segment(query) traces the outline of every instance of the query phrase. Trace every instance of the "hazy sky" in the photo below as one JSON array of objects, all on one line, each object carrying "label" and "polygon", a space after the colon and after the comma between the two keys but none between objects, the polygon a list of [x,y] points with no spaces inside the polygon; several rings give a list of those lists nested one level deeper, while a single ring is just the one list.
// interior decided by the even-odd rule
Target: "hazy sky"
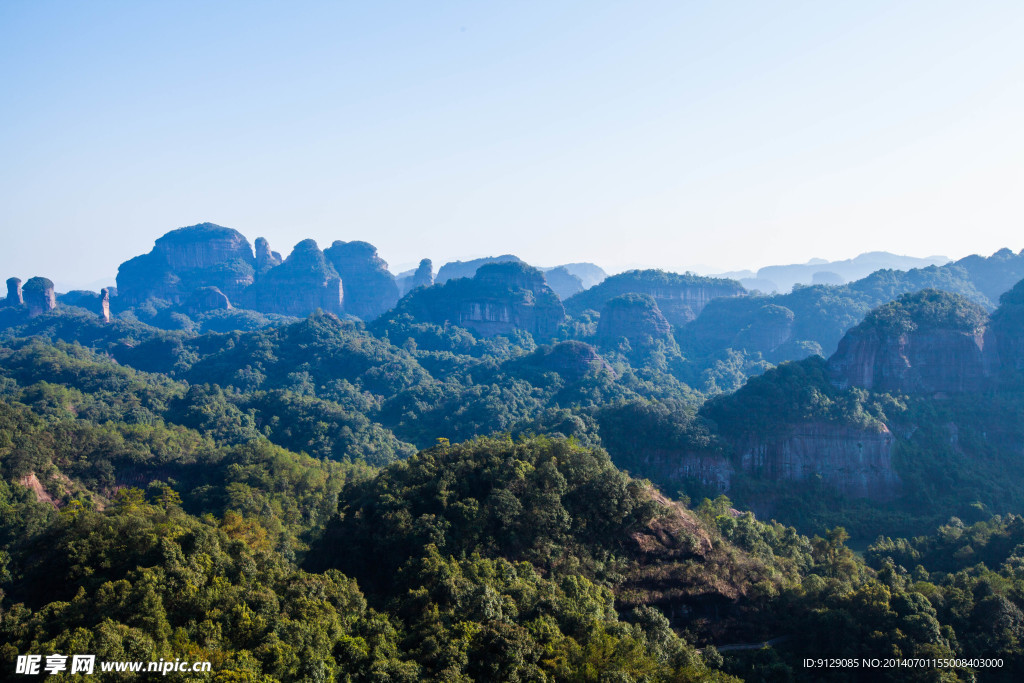
[{"label": "hazy sky", "polygon": [[150,249],[155,238],[172,228],[209,220],[268,240],[284,254],[301,238],[370,240],[394,268],[428,257],[442,261],[511,252],[541,266],[588,259],[613,270],[642,264],[680,271],[703,263],[724,270],[854,255],[869,250],[953,257],[1024,245],[1024,2],[920,2],[468,2],[196,3],[0,2],[0,277],[45,275],[61,283],[86,283],[115,274],[119,262]]}]

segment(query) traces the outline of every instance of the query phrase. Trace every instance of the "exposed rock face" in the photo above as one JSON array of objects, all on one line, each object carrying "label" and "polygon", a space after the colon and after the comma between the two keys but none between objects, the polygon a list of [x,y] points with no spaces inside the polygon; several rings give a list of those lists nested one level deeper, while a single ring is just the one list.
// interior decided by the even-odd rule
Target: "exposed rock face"
[{"label": "exposed rock face", "polygon": [[23,305],[24,301],[20,277],[11,277],[6,281],[7,287],[7,295],[4,302],[4,306],[18,306]]},{"label": "exposed rock face", "polygon": [[560,299],[564,300],[584,290],[582,280],[577,276],[573,274],[564,266],[560,266],[545,271],[545,278],[551,288],[558,295]]},{"label": "exposed rock face", "polygon": [[195,289],[214,285],[230,297],[236,297],[255,280],[255,260],[252,249],[247,239],[235,230],[208,223],[172,230],[157,240],[153,250],[148,254],[133,258],[120,266],[117,278],[118,290],[125,303],[130,306],[139,304],[150,298],[163,299],[175,304],[181,304]]},{"label": "exposed rock face", "polygon": [[252,263],[253,259],[253,251],[247,239],[238,231],[208,223],[173,230],[156,240],[154,251],[162,255],[170,268],[176,272],[209,268],[237,259]]},{"label": "exposed rock face", "polygon": [[112,288],[104,288],[98,293],[87,290],[75,290],[56,296],[59,304],[82,308],[96,314],[105,322],[110,322],[110,300]]},{"label": "exposed rock face", "polygon": [[853,386],[880,392],[907,393],[952,393],[980,391],[990,383],[984,355],[984,326],[987,316],[980,307],[959,296],[933,290],[924,290],[904,297],[871,312],[864,322],[848,332],[829,361],[829,372],[832,382],[841,388]]},{"label": "exposed rock face", "polygon": [[849,425],[820,422],[809,422],[788,426],[780,435],[751,437],[731,445],[732,456],[713,451],[649,451],[642,455],[648,471],[669,479],[692,478],[725,492],[729,491],[738,472],[762,481],[785,482],[800,482],[819,477],[824,484],[849,497],[885,501],[895,498],[901,492],[901,482],[892,465],[894,437],[884,425],[878,432]]},{"label": "exposed rock face", "polygon": [[53,310],[56,306],[56,301],[53,282],[47,278],[39,277],[33,277],[26,282],[23,291],[24,302],[28,307],[30,316],[35,316]]},{"label": "exposed rock face", "polygon": [[537,339],[551,338],[565,318],[565,311],[557,296],[546,284],[542,273],[535,268],[518,262],[486,264],[480,268],[474,278],[462,278],[437,286],[414,291],[402,301],[394,313],[411,315],[416,320],[441,324],[449,323],[465,327],[482,336],[492,336],[521,330],[529,332]]},{"label": "exposed rock face", "polygon": [[711,486],[722,492],[729,492],[736,471],[731,461],[721,453],[700,451],[681,452],[674,450],[650,449],[642,452],[639,457],[644,466],[644,472],[654,474],[667,480],[694,479],[707,486]]},{"label": "exposed rock face", "polygon": [[422,259],[418,266],[415,270],[405,271],[395,278],[400,291],[400,295],[404,296],[414,289],[424,286],[428,287],[434,285],[434,278],[431,259]]},{"label": "exposed rock face", "polygon": [[525,263],[516,256],[509,254],[500,256],[492,257],[485,257],[464,262],[460,261],[449,262],[443,265],[439,270],[435,279],[435,284],[443,284],[449,280],[461,278],[470,278],[474,277],[481,266],[492,263],[499,263],[510,262]]},{"label": "exposed rock face", "polygon": [[672,338],[670,325],[651,296],[643,294],[625,294],[609,300],[602,310],[597,330],[597,337],[606,342],[613,342],[623,337],[627,339],[631,346],[650,346],[657,340],[668,341]]},{"label": "exposed rock face", "polygon": [[394,306],[399,298],[399,289],[394,277],[388,270],[387,263],[377,255],[377,250],[373,245],[360,241],[347,242],[335,241],[332,246],[324,251],[324,255],[340,276],[345,288],[345,311],[364,320],[373,320]]},{"label": "exposed rock face", "polygon": [[763,480],[782,481],[803,481],[819,475],[823,482],[847,496],[881,501],[890,500],[899,494],[901,483],[892,465],[894,437],[884,425],[879,432],[873,432],[847,425],[814,422],[793,425],[779,438],[751,440],[739,446],[739,460],[741,469]]},{"label": "exposed rock face", "polygon": [[255,255],[256,269],[260,274],[271,268],[281,264],[282,260],[279,253],[271,251],[268,241],[262,237],[258,237],[255,242]]},{"label": "exposed rock face", "polygon": [[107,288],[103,288],[100,293],[100,317],[103,322],[109,323],[111,319],[110,308],[110,290]]},{"label": "exposed rock face", "polygon": [[1024,374],[1024,281],[1021,281],[1010,290],[1002,295],[1000,307],[992,314],[985,338],[985,352],[987,368],[997,382],[1010,386],[1019,386]]},{"label": "exposed rock face", "polygon": [[856,386],[877,392],[922,393],[980,391],[986,384],[986,372],[983,354],[983,337],[980,332],[972,335],[950,330],[939,330],[924,334],[888,336],[873,332],[866,334],[851,334],[844,338],[830,363],[838,387]]},{"label": "exposed rock face", "polygon": [[657,303],[662,313],[669,323],[680,326],[692,321],[712,299],[720,297],[733,297],[742,295],[746,292],[736,280],[703,277],[690,274],[683,275],[656,270],[634,270],[610,277],[594,287],[572,297],[566,301],[566,309],[575,316],[586,309],[601,310],[607,301],[622,294],[633,293],[650,295]]},{"label": "exposed rock face", "polygon": [[215,310],[227,310],[233,308],[227,296],[216,287],[204,287],[194,291],[185,304],[186,311],[190,314],[200,313]]},{"label": "exposed rock face", "polygon": [[775,350],[791,339],[795,315],[789,308],[772,304],[768,304],[758,309],[753,315],[750,324],[738,333],[732,344],[732,348],[742,348],[767,354]]},{"label": "exposed rock face", "polygon": [[414,289],[423,286],[432,286],[434,282],[432,263],[430,259],[425,258],[421,260],[419,265],[412,277],[410,284],[410,289]]},{"label": "exposed rock face", "polygon": [[305,317],[319,308],[326,312],[337,314],[343,314],[342,282],[337,273],[311,238],[297,244],[292,252],[282,264],[271,269],[244,293],[243,300],[247,306],[260,312]]}]

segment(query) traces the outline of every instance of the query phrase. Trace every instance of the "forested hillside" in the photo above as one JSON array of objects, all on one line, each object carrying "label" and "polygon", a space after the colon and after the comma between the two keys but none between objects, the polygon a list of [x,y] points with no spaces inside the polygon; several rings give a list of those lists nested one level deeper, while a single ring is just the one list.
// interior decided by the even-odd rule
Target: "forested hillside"
[{"label": "forested hillside", "polygon": [[[464,265],[471,271],[435,286],[428,261],[399,289],[370,244],[340,241],[324,251],[307,239],[287,258],[216,225],[174,232],[140,262],[125,264],[126,292],[54,294],[45,277],[11,284],[0,313],[0,655],[6,667],[25,652],[90,652],[108,660],[209,660],[216,680],[460,681],[920,680],[1017,680],[1024,624],[1017,530],[1024,507],[1023,283],[994,294],[1018,268],[1012,253],[912,271],[880,271],[848,285],[816,285],[773,296],[746,293],[736,281],[650,271],[618,274],[561,300],[542,271],[512,258]],[[999,670],[972,665],[865,671],[808,669],[803,658],[824,655],[848,658],[1002,658]]]},{"label": "forested hillside", "polygon": [[[194,403],[184,385],[163,375],[136,372],[79,348],[35,342],[5,349],[0,407],[3,593],[0,654],[9,666],[15,654],[31,651],[93,652],[106,659],[195,658],[214,662],[215,680],[628,680],[716,680],[803,675],[799,656],[809,648],[829,646],[795,634],[817,633],[837,640],[850,655],[871,654],[880,641],[900,656],[954,656],[965,642],[998,649],[1002,631],[985,637],[967,626],[994,609],[1015,614],[1011,579],[987,580],[988,597],[953,613],[930,602],[953,591],[941,582],[911,581],[882,563],[877,574],[846,549],[841,529],[814,538],[732,509],[724,497],[690,509],[616,469],[605,453],[559,437],[479,438],[457,445],[441,439],[433,448],[377,469],[360,459],[316,459],[272,444],[225,392],[207,391]],[[776,650],[734,650],[728,645],[785,637]],[[821,623],[849,622],[848,632],[826,636]]]}]

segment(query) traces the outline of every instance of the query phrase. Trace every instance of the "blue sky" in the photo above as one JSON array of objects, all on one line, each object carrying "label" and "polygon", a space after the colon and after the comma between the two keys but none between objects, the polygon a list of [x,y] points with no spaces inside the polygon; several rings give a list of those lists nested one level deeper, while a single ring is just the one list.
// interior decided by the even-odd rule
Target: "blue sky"
[{"label": "blue sky", "polygon": [[299,239],[371,241],[394,267],[511,252],[541,266],[588,259],[613,270],[642,265],[681,270],[702,266],[723,270],[854,255],[869,250],[956,257],[1024,246],[1024,4],[1017,2],[723,2],[91,3],[0,2],[0,277],[45,275],[61,283],[88,283],[113,276],[120,261],[149,250],[156,236],[176,227],[210,220],[268,240],[285,254]]}]

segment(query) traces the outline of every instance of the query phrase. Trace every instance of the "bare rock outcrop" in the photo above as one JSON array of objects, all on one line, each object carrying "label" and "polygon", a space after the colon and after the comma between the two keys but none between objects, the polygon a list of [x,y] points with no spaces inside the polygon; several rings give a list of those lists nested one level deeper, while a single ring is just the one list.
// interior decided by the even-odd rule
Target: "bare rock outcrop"
[{"label": "bare rock outcrop", "polygon": [[981,391],[991,383],[984,352],[987,315],[981,307],[960,296],[934,290],[923,290],[902,297],[871,312],[861,324],[849,331],[828,363],[830,378],[840,389],[852,386],[879,392],[902,393],[955,393]]},{"label": "bare rock outcrop", "polygon": [[268,240],[263,237],[258,237],[255,242],[255,255],[256,269],[258,273],[263,273],[272,268],[281,264],[282,260],[280,254],[271,250]]},{"label": "bare rock outcrop", "polygon": [[614,297],[629,293],[646,294],[655,300],[665,318],[673,325],[681,326],[695,319],[709,301],[716,298],[741,296],[746,293],[742,285],[734,280],[673,273],[657,270],[634,270],[609,277],[597,285],[571,297],[565,302],[566,310],[575,316],[588,308],[599,312],[607,302]]},{"label": "bare rock outcrop", "polygon": [[37,276],[30,279],[24,284],[23,293],[24,303],[28,308],[30,316],[35,316],[53,310],[56,306],[56,300],[53,282],[46,278]]},{"label": "bare rock outcrop", "polygon": [[105,322],[110,322],[110,315],[111,296],[117,293],[115,288],[104,288],[98,293],[88,290],[74,290],[58,295],[57,300],[59,304],[82,308],[95,314]]},{"label": "bare rock outcrop", "polygon": [[1001,296],[999,308],[991,315],[989,325],[985,335],[985,349],[986,365],[998,386],[1019,387],[1024,377],[1024,280]]},{"label": "bare rock outcrop", "polygon": [[196,290],[191,294],[185,305],[186,312],[190,314],[195,314],[217,310],[230,310],[232,306],[227,296],[217,288],[212,287],[203,287]]},{"label": "bare rock outcrop", "polygon": [[338,315],[343,313],[343,301],[342,280],[313,239],[300,241],[282,264],[271,269],[245,291],[241,299],[247,307],[261,312],[303,317],[318,309]]},{"label": "bare rock outcrop", "polygon": [[517,330],[527,331],[538,339],[549,339],[565,319],[565,311],[556,294],[547,286],[542,271],[517,261],[481,265],[474,278],[460,278],[441,285],[416,290],[402,300],[393,315],[408,315],[418,321],[462,326],[484,337],[511,333]]},{"label": "bare rock outcrop", "polygon": [[434,285],[434,277],[432,263],[430,259],[425,258],[421,260],[417,268],[400,274],[395,278],[400,291],[400,295],[404,296],[411,291],[420,287],[428,287]]},{"label": "bare rock outcrop", "polygon": [[900,492],[901,482],[893,467],[894,436],[884,425],[879,425],[877,431],[852,425],[821,422],[791,424],[782,434],[775,437],[751,439],[739,445],[739,468],[761,480],[798,482],[820,477],[823,483],[849,497],[884,501],[894,499]]},{"label": "bare rock outcrop", "polygon": [[24,304],[22,285],[20,278],[12,277],[6,280],[7,290],[7,294],[3,304],[6,306],[20,306]]},{"label": "bare rock outcrop", "polygon": [[110,304],[110,288],[103,288],[100,293],[100,310],[99,315],[102,321],[106,323],[109,323],[111,319]]},{"label": "bare rock outcrop", "polygon": [[422,259],[418,267],[412,276],[410,284],[410,289],[414,289],[423,286],[432,286],[434,283],[434,277],[432,263],[430,259]]},{"label": "bare rock outcrop", "polygon": [[254,282],[256,261],[248,240],[239,231],[208,223],[172,230],[157,240],[152,251],[121,264],[117,277],[117,286],[123,302],[129,306],[137,305],[151,298],[162,299],[175,304],[182,304],[194,290],[214,285],[232,299]]},{"label": "bare rock outcrop", "polygon": [[656,341],[670,341],[672,337],[670,325],[660,310],[654,298],[649,295],[630,293],[611,298],[603,307],[597,330],[597,338],[607,343],[612,343],[621,338],[626,338],[632,346],[650,346]]},{"label": "bare rock outcrop", "polygon": [[341,278],[345,289],[345,312],[365,320],[373,320],[394,307],[399,298],[399,289],[394,277],[388,270],[388,264],[378,256],[376,248],[371,244],[361,241],[344,242],[336,240],[329,249],[324,250],[324,255]]},{"label": "bare rock outcrop", "polygon": [[751,315],[750,323],[738,333],[731,345],[734,348],[742,348],[768,355],[790,340],[793,330],[795,315],[791,309],[774,304],[768,304],[761,307]]}]

